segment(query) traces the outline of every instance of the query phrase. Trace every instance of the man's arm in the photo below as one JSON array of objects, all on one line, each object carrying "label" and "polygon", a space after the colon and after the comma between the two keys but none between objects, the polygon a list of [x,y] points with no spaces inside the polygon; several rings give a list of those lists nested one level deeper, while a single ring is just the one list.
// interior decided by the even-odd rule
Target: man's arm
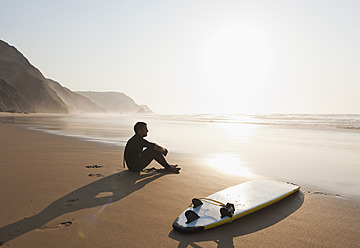
[{"label": "man's arm", "polygon": [[165,157],[167,155],[168,151],[167,149],[157,144],[155,144],[154,149],[155,150],[161,152]]},{"label": "man's arm", "polygon": [[148,148],[152,147],[151,146],[155,147],[153,149],[160,152],[161,153],[165,156],[168,154],[168,150],[165,148],[155,143],[150,142],[145,139],[142,139],[143,145],[144,146]]}]

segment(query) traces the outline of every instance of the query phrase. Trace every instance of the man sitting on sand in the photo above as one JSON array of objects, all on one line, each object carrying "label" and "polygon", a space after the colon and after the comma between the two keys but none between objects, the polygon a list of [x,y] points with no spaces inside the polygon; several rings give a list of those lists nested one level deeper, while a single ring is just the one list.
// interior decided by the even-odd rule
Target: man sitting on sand
[{"label": "man sitting on sand", "polygon": [[178,165],[169,165],[165,158],[169,150],[156,144],[148,141],[143,138],[147,136],[148,131],[146,123],[142,122],[137,122],[134,126],[135,135],[128,140],[125,148],[124,157],[129,170],[138,172],[143,170],[147,166],[150,164],[153,159],[154,159],[165,168],[164,171],[167,172],[179,173],[180,168],[176,168]]}]

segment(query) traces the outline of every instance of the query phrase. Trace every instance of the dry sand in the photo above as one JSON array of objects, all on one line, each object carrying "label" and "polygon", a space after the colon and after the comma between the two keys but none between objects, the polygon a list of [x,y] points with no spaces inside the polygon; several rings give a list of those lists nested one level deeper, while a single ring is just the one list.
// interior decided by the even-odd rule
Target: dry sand
[{"label": "dry sand", "polygon": [[[237,247],[360,247],[360,204],[358,199],[348,199],[312,191],[303,186],[301,191],[274,205],[229,224],[204,232],[192,234],[182,234],[172,230],[172,222],[189,204],[192,198],[206,196],[224,188],[246,181],[244,178],[217,173],[183,155],[168,154],[170,162],[178,162],[182,168],[181,174],[132,173],[122,168],[122,150],[118,147],[26,129],[15,125],[0,124],[0,148],[1,152],[0,167],[0,244],[4,247]],[[92,166],[101,168],[86,168]]]}]

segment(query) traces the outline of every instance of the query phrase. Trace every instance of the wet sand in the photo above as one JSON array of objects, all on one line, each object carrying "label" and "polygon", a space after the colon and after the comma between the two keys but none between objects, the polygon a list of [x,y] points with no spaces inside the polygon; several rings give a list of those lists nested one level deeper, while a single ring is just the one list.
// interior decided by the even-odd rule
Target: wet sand
[{"label": "wet sand", "polygon": [[224,175],[208,168],[203,164],[183,155],[170,153],[168,157],[169,161],[178,163],[182,168],[181,174],[132,173],[122,168],[122,149],[117,146],[104,144],[27,129],[14,125],[0,124],[0,200],[0,241],[3,247],[198,247],[360,247],[360,199],[346,198],[324,192],[313,191],[309,185],[302,185],[301,191],[276,204],[227,225],[204,232],[192,234],[181,234],[171,229],[172,222],[190,203],[192,198],[206,196],[217,191],[248,180],[235,175]]}]

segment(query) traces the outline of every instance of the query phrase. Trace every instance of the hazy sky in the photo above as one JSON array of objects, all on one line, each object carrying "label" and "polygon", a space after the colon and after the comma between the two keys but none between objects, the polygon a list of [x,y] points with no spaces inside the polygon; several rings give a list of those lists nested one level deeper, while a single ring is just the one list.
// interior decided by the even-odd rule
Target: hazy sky
[{"label": "hazy sky", "polygon": [[356,0],[236,0],[128,0],[120,1],[60,0],[0,0],[0,38],[16,47],[47,77],[55,80],[72,90],[115,91],[123,92],[131,97],[139,104],[146,104],[155,111],[161,113],[262,112],[323,113],[360,113],[360,1]]}]

